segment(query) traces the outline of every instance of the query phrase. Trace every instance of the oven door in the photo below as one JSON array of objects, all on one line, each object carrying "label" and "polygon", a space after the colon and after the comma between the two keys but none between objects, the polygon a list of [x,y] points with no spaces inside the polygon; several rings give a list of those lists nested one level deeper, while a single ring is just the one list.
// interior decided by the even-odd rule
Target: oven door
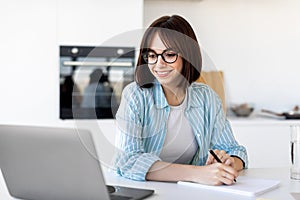
[{"label": "oven door", "polygon": [[126,85],[134,80],[134,73],[135,51],[134,47],[105,47],[83,46],[60,46],[60,119],[108,119],[113,118],[120,104],[122,90]]}]

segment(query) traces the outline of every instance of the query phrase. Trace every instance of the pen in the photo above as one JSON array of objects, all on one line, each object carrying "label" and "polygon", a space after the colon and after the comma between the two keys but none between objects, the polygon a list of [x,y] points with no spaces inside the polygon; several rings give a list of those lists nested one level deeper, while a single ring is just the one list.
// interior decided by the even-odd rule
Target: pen
[{"label": "pen", "polygon": [[[210,149],[209,151],[210,153],[218,163],[222,163],[222,162],[214,152],[214,151]],[[236,179],[234,179],[234,182],[236,182]]]}]

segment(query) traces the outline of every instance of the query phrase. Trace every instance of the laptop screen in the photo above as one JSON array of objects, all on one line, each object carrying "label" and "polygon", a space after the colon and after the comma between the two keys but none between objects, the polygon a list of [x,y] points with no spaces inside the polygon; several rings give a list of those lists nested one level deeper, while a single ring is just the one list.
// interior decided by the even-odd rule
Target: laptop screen
[{"label": "laptop screen", "polygon": [[84,130],[57,128],[21,126],[0,126],[0,166],[9,191],[12,196],[23,199],[44,200],[62,199],[66,200],[99,199],[109,199],[109,197],[99,163],[92,137],[89,131]]}]

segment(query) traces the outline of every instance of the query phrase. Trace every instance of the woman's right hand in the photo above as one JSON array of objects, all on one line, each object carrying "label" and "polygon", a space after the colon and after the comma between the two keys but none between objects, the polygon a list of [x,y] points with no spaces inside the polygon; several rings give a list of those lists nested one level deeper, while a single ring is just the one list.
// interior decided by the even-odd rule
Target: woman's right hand
[{"label": "woman's right hand", "polygon": [[223,184],[230,185],[234,183],[234,179],[236,179],[238,175],[238,172],[233,167],[220,163],[213,163],[213,164],[202,166],[194,166],[191,181],[203,184],[210,185],[221,185]]},{"label": "woman's right hand", "polygon": [[161,161],[156,161],[150,168],[146,176],[146,180],[159,181],[168,181],[172,182],[183,181],[189,181],[203,184],[208,185],[221,185],[223,184],[230,185],[234,183],[234,179],[238,177],[238,172],[232,167],[228,165],[220,163],[214,163],[203,166],[199,166],[180,164],[169,163]]}]

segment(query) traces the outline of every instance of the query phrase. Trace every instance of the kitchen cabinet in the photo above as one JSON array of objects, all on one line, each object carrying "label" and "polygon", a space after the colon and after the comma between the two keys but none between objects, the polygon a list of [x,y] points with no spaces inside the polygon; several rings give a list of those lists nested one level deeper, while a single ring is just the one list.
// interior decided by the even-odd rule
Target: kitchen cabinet
[{"label": "kitchen cabinet", "polygon": [[249,160],[249,167],[254,168],[282,167],[286,167],[290,165],[290,126],[296,124],[300,125],[300,120],[288,120],[273,118],[269,118],[253,116],[254,117],[244,118],[230,117],[228,118],[232,126],[233,131],[236,138],[238,142],[246,147],[248,152]]}]

